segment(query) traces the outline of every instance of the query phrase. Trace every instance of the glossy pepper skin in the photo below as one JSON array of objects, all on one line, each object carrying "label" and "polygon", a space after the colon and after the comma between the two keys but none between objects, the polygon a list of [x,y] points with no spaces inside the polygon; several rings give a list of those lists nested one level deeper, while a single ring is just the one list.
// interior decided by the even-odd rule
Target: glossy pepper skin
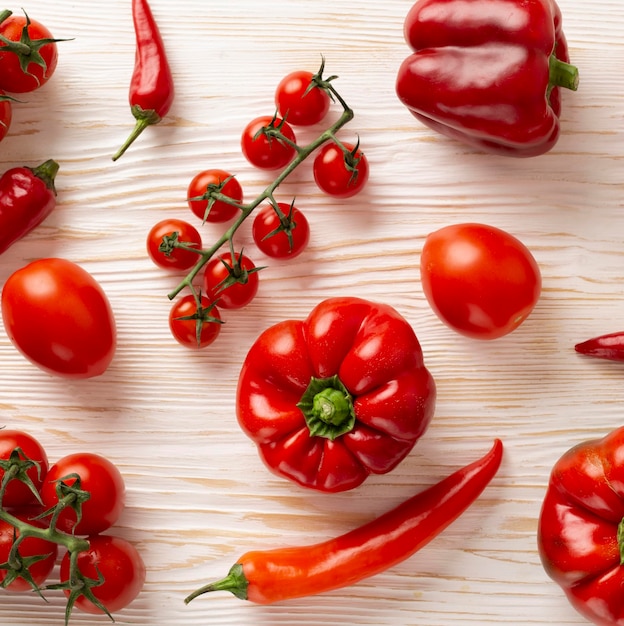
[{"label": "glossy pepper skin", "polygon": [[554,0],[418,0],[409,11],[404,24],[405,39],[414,52],[400,65],[395,88],[399,99],[419,121],[440,133],[487,152],[515,157],[530,157],[546,153],[556,144],[560,133],[561,87],[577,90],[579,72],[570,63],[568,48],[561,26],[561,12]]},{"label": "glossy pepper skin", "polygon": [[436,392],[433,378],[425,367],[419,342],[409,323],[392,307],[353,297],[338,297],[325,300],[315,307],[306,320],[285,320],[265,330],[250,349],[240,373],[237,395],[237,416],[242,429],[257,445],[262,459],[272,471],[303,486],[327,492],[343,491],[358,486],[372,473],[381,474],[390,471],[408,454],[427,427],[433,415]]},{"label": "glossy pepper skin", "polygon": [[605,334],[586,340],[575,345],[576,352],[588,356],[614,361],[624,361],[624,331],[618,331],[611,333]]},{"label": "glossy pepper skin", "polygon": [[624,626],[624,491],[624,428],[618,428],[603,438],[584,442],[568,450],[554,465],[540,515],[538,530],[538,549],[546,573],[561,586],[572,606],[590,621],[601,626]]},{"label": "glossy pepper skin", "polygon": [[185,603],[204,593],[212,591],[229,591],[239,598],[260,604],[268,604],[294,598],[313,595],[348,586],[386,570],[408,558],[439,534],[464,512],[479,496],[495,475],[500,466],[503,453],[503,443],[497,439],[487,454],[370,522],[345,534],[314,545],[249,552],[242,556],[224,579],[201,588],[186,598]]}]

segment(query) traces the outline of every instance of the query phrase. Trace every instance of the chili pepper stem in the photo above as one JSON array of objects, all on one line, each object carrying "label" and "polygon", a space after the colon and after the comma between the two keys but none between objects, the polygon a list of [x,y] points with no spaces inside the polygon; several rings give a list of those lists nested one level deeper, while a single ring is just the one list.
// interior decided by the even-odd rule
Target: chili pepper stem
[{"label": "chili pepper stem", "polygon": [[236,597],[243,600],[247,600],[247,592],[248,582],[243,572],[243,567],[240,563],[236,563],[229,571],[225,577],[215,582],[206,585],[195,591],[185,598],[184,602],[187,604],[197,597],[206,593],[214,591],[229,591]]},{"label": "chili pepper stem", "polygon": [[59,163],[52,159],[50,159],[35,168],[30,168],[33,174],[42,180],[50,190],[52,190],[56,194],[55,183],[54,185],[55,178],[59,170]]},{"label": "chili pepper stem", "polygon": [[161,119],[154,110],[144,110],[137,106],[132,107],[132,113],[136,119],[136,123],[131,133],[125,142],[112,158],[113,162],[119,159],[148,126],[158,123]]},{"label": "chili pepper stem", "polygon": [[578,68],[575,66],[559,59],[553,54],[551,54],[549,62],[549,83],[550,87],[561,87],[575,91],[578,89],[579,81],[579,75]]}]

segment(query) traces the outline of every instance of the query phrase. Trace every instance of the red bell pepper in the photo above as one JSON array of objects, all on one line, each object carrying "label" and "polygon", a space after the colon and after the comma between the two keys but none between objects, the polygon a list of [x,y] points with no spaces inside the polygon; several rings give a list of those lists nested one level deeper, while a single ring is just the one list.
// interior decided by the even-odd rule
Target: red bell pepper
[{"label": "red bell pepper", "polygon": [[548,575],[560,585],[574,608],[593,623],[603,626],[624,626],[624,497],[624,426],[601,438],[582,443],[570,449],[554,465],[540,515],[538,531],[538,544],[541,560]]},{"label": "red bell pepper", "polygon": [[404,26],[405,39],[414,52],[400,65],[396,85],[397,95],[417,119],[434,130],[485,151],[509,156],[528,157],[543,154],[554,146],[559,138],[561,102],[559,87],[576,90],[578,85],[578,69],[570,64],[567,42],[561,28],[561,12],[553,0],[418,0],[408,13]]},{"label": "red bell pepper", "polygon": [[237,393],[237,416],[242,429],[257,444],[261,457],[271,470],[303,486],[329,492],[343,491],[358,486],[372,473],[381,474],[391,471],[412,449],[427,427],[433,415],[436,391],[433,379],[424,365],[420,344],[410,324],[392,307],[352,297],[328,298],[316,306],[305,321],[287,320],[272,326],[262,333],[251,348],[241,370]]}]

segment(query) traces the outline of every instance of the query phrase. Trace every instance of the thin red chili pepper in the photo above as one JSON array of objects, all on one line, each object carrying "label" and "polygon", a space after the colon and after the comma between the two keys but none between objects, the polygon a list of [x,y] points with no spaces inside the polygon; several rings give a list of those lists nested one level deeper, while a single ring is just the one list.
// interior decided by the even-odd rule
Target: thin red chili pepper
[{"label": "thin red chili pepper", "polygon": [[260,551],[252,551],[243,555],[223,579],[200,588],[185,599],[185,604],[206,592],[222,590],[229,591],[239,598],[262,604],[317,594],[350,585],[381,572],[408,558],[440,533],[471,505],[495,475],[500,465],[503,452],[502,442],[497,438],[492,448],[486,455],[454,473],[435,485],[418,494],[376,519],[339,537],[315,545]]},{"label": "thin red chili pepper", "polygon": [[130,85],[129,98],[132,113],[136,120],[135,127],[126,141],[113,157],[114,161],[120,157],[147,126],[158,123],[169,112],[174,96],[174,83],[161,35],[147,0],[132,0],[132,11],[136,40],[136,48],[135,65]]},{"label": "thin red chili pepper", "polygon": [[575,345],[575,350],[581,354],[598,358],[616,361],[624,361],[624,330],[595,337]]}]

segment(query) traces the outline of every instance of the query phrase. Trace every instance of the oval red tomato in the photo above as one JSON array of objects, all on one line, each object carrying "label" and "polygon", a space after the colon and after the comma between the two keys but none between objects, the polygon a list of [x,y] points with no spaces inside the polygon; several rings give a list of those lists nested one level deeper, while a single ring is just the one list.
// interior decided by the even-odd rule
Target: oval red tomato
[{"label": "oval red tomato", "polygon": [[259,211],[254,219],[252,227],[252,236],[257,247],[268,256],[274,258],[293,258],[299,255],[306,247],[309,241],[310,233],[309,224],[305,216],[298,208],[285,203],[277,203],[283,217],[279,216],[272,205],[266,205]]},{"label": "oval red tomato", "polygon": [[0,89],[0,142],[7,135],[12,121],[12,107],[11,100]]},{"label": "oval red tomato", "polygon": [[308,71],[301,70],[290,73],[281,80],[276,89],[275,98],[275,104],[282,118],[287,120],[289,124],[294,125],[308,126],[320,122],[325,116],[329,110],[331,101],[327,92],[314,81],[315,75]]},{"label": "oval red tomato", "polygon": [[541,292],[541,274],[537,263],[528,248],[515,237],[500,229],[483,224],[465,223],[441,228],[428,236],[424,244],[420,261],[420,271],[423,291],[431,307],[441,320],[459,333],[478,339],[494,339],[512,332],[528,317],[538,300]]},{"label": "oval red tomato", "polygon": [[249,304],[256,296],[259,286],[258,269],[248,257],[236,252],[233,257],[231,253],[225,253],[213,258],[208,262],[204,271],[204,292],[211,302],[215,302],[224,309],[239,309]]},{"label": "oval red tomato", "polygon": [[319,189],[331,196],[342,198],[348,198],[360,192],[367,183],[369,176],[369,164],[366,156],[362,151],[351,144],[345,143],[344,147],[348,150],[347,155],[335,142],[331,142],[322,147],[315,159],[313,165],[313,173],[314,179]]},{"label": "oval red tomato", "polygon": [[[149,231],[146,244],[149,257],[158,266],[165,269],[178,270],[187,270],[194,266],[199,260],[199,255],[191,250],[172,246],[170,250],[163,242],[163,237],[170,241],[174,240],[201,251],[202,241],[199,231],[191,224],[183,220],[172,218],[168,218],[157,223]],[[161,249],[164,244],[166,249]]]},{"label": "oval red tomato", "polygon": [[201,296],[201,307],[199,312],[194,295],[189,294],[176,301],[171,308],[169,318],[169,327],[174,338],[182,345],[190,349],[200,349],[211,345],[219,335],[221,328],[221,317],[219,311],[206,296]]},{"label": "oval red tomato", "polygon": [[[296,141],[295,134],[289,124],[278,118],[273,118],[269,116],[262,116],[249,123],[244,130],[241,139],[241,146],[243,154],[250,163],[259,168],[269,170],[278,169],[287,165],[296,156],[296,149],[293,145]],[[272,135],[277,129],[290,143],[279,137]]]},{"label": "oval red tomato", "polygon": [[[243,190],[238,180],[229,173],[220,169],[208,169],[196,174],[189,184],[187,192],[188,205],[194,214],[201,219],[213,223],[221,223],[231,220],[239,214],[240,210],[237,205],[243,203]],[[199,198],[212,191],[217,191],[233,200],[236,204],[231,204],[222,200],[217,200],[213,202],[207,214],[208,200],[194,199]]]},{"label": "oval red tomato", "polygon": [[114,316],[109,302],[99,283],[85,270],[73,262],[58,258],[47,258],[35,261],[16,271],[7,280],[2,291],[1,302],[2,316],[7,334],[14,345],[25,357],[45,371],[68,378],[88,378],[102,374],[108,367],[114,356],[116,344],[116,330]]}]

